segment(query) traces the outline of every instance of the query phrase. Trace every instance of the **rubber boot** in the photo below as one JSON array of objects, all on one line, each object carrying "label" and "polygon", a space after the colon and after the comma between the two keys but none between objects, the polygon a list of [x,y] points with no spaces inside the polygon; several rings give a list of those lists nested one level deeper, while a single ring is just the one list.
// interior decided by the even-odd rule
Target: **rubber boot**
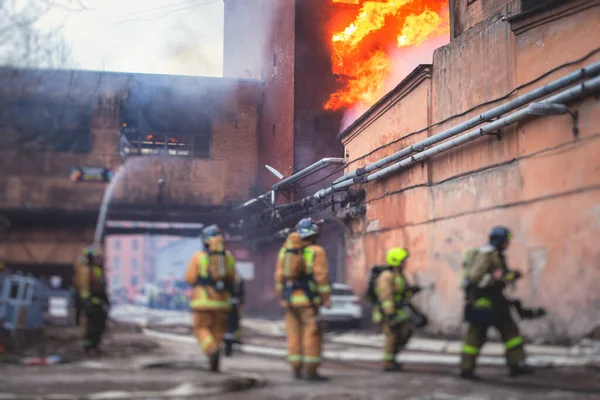
[{"label": "rubber boot", "polygon": [[402,371],[402,365],[396,362],[395,362],[391,365],[387,365],[389,366],[384,367],[383,371],[386,372],[398,372]]},{"label": "rubber boot", "polygon": [[476,375],[475,374],[473,370],[461,370],[460,374],[460,378],[467,380],[478,381],[481,379]]},{"label": "rubber boot", "polygon": [[299,366],[295,367],[293,367],[292,374],[293,379],[298,380],[302,379],[302,368]]},{"label": "rubber boot", "polygon": [[306,376],[306,380],[312,382],[324,382],[329,381],[329,378],[321,375],[316,372]]},{"label": "rubber boot", "polygon": [[233,342],[229,341],[227,341],[225,342],[224,351],[224,355],[227,357],[231,357],[233,354]]},{"label": "rubber boot", "polygon": [[534,369],[529,365],[524,362],[519,362],[521,363],[510,365],[509,366],[509,376],[512,377],[517,377],[523,375],[529,375],[534,373]]},{"label": "rubber boot", "polygon": [[209,357],[209,367],[210,371],[215,372],[219,372],[220,357],[220,353],[217,349],[216,352],[215,350]]}]

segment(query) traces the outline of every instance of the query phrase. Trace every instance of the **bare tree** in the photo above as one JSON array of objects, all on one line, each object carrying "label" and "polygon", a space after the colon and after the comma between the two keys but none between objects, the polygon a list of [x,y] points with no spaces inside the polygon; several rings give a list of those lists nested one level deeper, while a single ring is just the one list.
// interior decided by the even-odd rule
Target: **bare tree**
[{"label": "bare tree", "polygon": [[58,8],[70,10],[75,12],[85,10],[85,6],[78,0],[0,0],[0,65],[20,67],[39,67],[52,68],[64,66],[69,60],[70,54],[68,46],[61,34],[60,28],[52,29],[44,29],[39,26],[39,21],[52,10]]}]

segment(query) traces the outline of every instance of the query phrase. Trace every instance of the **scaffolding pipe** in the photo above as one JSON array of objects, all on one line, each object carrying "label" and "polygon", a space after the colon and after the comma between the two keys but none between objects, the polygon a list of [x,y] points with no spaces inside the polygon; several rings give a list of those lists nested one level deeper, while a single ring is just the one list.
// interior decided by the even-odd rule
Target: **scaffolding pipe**
[{"label": "scaffolding pipe", "polygon": [[556,91],[576,82],[584,78],[596,77],[600,72],[600,60],[543,86],[517,98],[485,112],[454,127],[416,143],[366,166],[350,172],[335,180],[334,184],[346,181],[366,174],[407,156],[420,151],[429,146],[437,143],[491,120]]},{"label": "scaffolding pipe", "polygon": [[323,158],[306,168],[294,174],[289,177],[284,179],[277,183],[272,186],[272,190],[275,191],[279,189],[295,182],[310,174],[322,169],[330,165],[339,164],[344,164],[345,160],[344,158]]},{"label": "scaffolding pipe", "polygon": [[[416,154],[399,162],[389,166],[375,173],[369,175],[362,181],[370,182],[413,164],[424,160],[432,156],[460,145],[484,135],[492,133],[506,126],[510,125],[527,117],[532,117],[536,116],[527,107],[514,113],[490,123],[484,126],[459,137]],[[600,91],[600,77],[596,77],[563,91],[540,102],[541,103],[568,103],[580,98],[591,92]],[[355,184],[354,179],[350,179],[331,186],[330,188],[322,189],[313,195],[317,199],[322,199],[334,190],[345,188]]]}]

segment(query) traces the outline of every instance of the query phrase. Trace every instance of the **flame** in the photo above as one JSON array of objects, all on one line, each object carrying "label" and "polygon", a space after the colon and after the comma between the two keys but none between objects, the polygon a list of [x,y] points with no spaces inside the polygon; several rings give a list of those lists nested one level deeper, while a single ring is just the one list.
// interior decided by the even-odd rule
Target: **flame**
[{"label": "flame", "polygon": [[428,10],[419,15],[411,15],[406,18],[404,27],[402,29],[401,33],[398,37],[398,47],[415,46],[421,45],[429,37],[441,35],[449,32],[449,25],[447,20],[443,20],[438,14],[432,11]]},{"label": "flame", "polygon": [[[332,94],[324,106],[326,110],[352,109],[359,105],[363,108],[370,106],[383,96],[387,87],[386,81],[391,77],[396,62],[392,60],[393,54],[401,58],[402,52],[421,46],[431,39],[449,34],[448,0],[368,0],[362,4],[353,21],[342,30],[333,33],[331,37],[332,53],[332,69],[334,73],[341,76],[340,81],[344,87]],[[332,0],[334,4],[341,0]]]}]

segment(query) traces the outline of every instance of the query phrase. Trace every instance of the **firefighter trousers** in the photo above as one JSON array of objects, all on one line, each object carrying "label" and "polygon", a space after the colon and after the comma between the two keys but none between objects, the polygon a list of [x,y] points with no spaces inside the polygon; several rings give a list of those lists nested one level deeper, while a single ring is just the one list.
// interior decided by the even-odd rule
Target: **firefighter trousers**
[{"label": "firefighter trousers", "polygon": [[225,343],[237,343],[241,340],[240,317],[240,307],[236,304],[232,304],[231,310],[228,314],[227,327],[227,331],[224,336]]},{"label": "firefighter trousers", "polygon": [[410,320],[406,320],[391,328],[387,323],[383,324],[384,341],[383,368],[389,368],[394,366],[397,354],[406,346],[413,333],[412,324]]},{"label": "firefighter trousers", "polygon": [[209,356],[220,349],[220,346],[227,328],[228,310],[208,310],[193,310],[193,325],[195,335],[205,355]]},{"label": "firefighter trousers", "polygon": [[295,307],[291,306],[285,309],[284,321],[287,334],[288,348],[288,360],[296,373],[300,372],[304,365],[307,375],[316,375],[321,359],[322,335],[322,325],[319,313],[316,307],[309,306]]},{"label": "firefighter trousers", "polygon": [[[518,327],[509,313],[502,313],[497,319],[496,323],[493,326],[497,329],[500,334],[505,347],[505,357],[509,365],[514,365],[525,359],[525,354],[523,346],[523,340],[519,333]],[[472,371],[475,369],[476,359],[487,339],[488,326],[484,325],[479,325],[470,323],[467,332],[462,350],[462,354],[461,367],[463,371]]]},{"label": "firefighter trousers", "polygon": [[107,313],[104,305],[96,304],[92,304],[85,310],[84,331],[84,348],[89,349],[96,349],[100,345],[102,336],[105,330],[107,317]]}]

